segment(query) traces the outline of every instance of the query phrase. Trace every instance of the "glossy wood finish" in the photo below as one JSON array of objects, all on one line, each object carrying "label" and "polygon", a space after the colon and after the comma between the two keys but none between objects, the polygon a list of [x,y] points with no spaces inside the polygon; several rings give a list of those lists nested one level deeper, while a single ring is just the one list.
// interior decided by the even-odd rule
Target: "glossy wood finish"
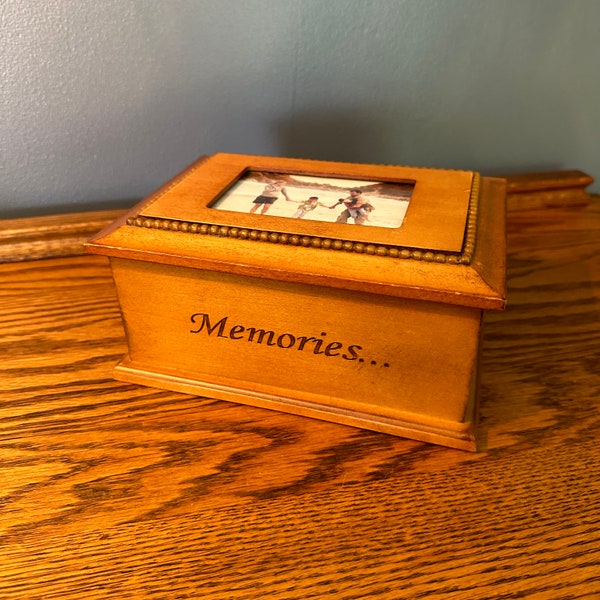
[{"label": "glossy wood finish", "polygon": [[508,223],[508,311],[488,314],[484,330],[480,435],[482,451],[474,454],[271,411],[116,382],[110,372],[126,350],[120,314],[106,258],[81,256],[5,264],[0,267],[0,453],[2,481],[0,508],[0,597],[8,599],[123,598],[283,599],[316,598],[540,599],[595,598],[600,597],[600,414],[597,407],[600,394],[600,207],[597,198],[588,207],[511,213]]}]

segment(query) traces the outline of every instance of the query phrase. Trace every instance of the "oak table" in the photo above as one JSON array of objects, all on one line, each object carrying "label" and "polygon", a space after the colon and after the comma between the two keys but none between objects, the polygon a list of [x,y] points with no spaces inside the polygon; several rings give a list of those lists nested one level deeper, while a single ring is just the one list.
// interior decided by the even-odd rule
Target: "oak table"
[{"label": "oak table", "polygon": [[118,303],[106,258],[78,254],[76,240],[83,239],[117,214],[67,215],[18,222],[22,243],[5,244],[0,283],[0,599],[138,598],[263,599],[490,599],[529,598],[553,600],[600,597],[600,201],[596,198],[587,205],[510,212],[508,224],[508,310],[485,317],[481,379],[480,451],[470,453],[256,408],[113,381],[110,371],[126,350]]}]

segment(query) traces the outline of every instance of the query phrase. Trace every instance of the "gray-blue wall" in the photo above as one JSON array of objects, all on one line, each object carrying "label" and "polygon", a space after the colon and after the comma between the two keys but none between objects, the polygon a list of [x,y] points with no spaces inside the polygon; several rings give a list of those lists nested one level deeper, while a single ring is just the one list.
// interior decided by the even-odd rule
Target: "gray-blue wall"
[{"label": "gray-blue wall", "polygon": [[481,170],[487,174],[577,167],[600,179],[600,0],[3,0],[0,4],[0,64],[2,77],[0,215],[11,216],[127,205],[145,195],[202,154],[220,151]]}]

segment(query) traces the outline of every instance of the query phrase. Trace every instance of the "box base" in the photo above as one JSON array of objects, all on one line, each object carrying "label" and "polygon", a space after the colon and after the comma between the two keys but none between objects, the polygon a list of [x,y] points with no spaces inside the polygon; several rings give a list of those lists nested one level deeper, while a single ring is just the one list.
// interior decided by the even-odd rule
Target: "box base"
[{"label": "box base", "polygon": [[159,371],[135,364],[126,356],[114,369],[115,378],[122,381],[179,392],[219,399],[328,421],[463,450],[476,451],[477,447],[474,433],[477,411],[476,384],[471,385],[472,393],[463,422],[443,421],[416,414],[414,421],[408,418],[398,419],[366,412],[353,411],[302,400],[207,382],[188,377],[174,370],[164,369]]}]

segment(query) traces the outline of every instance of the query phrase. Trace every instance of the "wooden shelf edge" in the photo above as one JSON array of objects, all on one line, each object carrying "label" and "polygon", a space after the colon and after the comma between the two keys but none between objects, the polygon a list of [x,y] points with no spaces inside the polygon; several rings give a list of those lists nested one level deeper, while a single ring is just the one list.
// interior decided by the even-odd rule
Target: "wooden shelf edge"
[{"label": "wooden shelf edge", "polygon": [[[92,236],[124,215],[127,210],[113,210],[71,213],[0,221],[0,263],[16,262],[85,254],[84,243]],[[595,180],[590,176],[577,170],[505,175],[507,182],[507,208],[508,212],[558,207],[583,206],[588,205],[592,196],[585,190]]]},{"label": "wooden shelf edge", "polygon": [[123,215],[126,210],[108,210],[100,211],[62,214],[0,221],[0,263],[16,262],[85,254],[84,243],[93,235]]},{"label": "wooden shelf edge", "polygon": [[594,182],[594,178],[580,170],[567,170],[547,172],[506,175],[507,187],[507,211],[517,211],[548,208],[576,206],[585,206],[589,204],[591,196],[585,189]]}]

